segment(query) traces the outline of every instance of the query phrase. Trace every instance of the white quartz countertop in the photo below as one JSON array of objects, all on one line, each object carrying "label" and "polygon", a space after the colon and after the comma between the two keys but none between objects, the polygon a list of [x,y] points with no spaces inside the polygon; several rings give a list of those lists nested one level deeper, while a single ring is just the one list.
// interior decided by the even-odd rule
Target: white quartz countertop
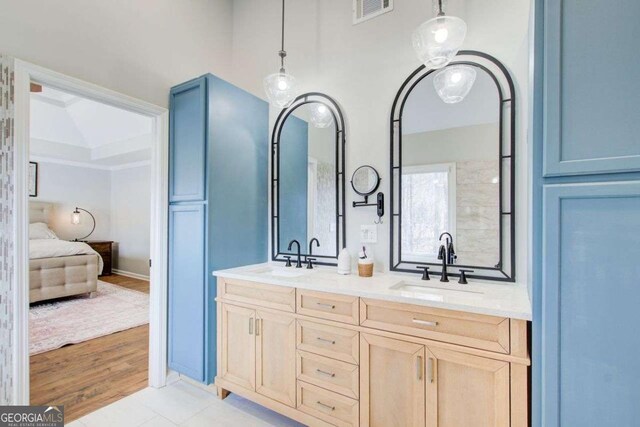
[{"label": "white quartz countertop", "polygon": [[440,282],[438,276],[434,276],[430,281],[421,281],[419,275],[374,272],[373,277],[363,278],[353,273],[349,275],[339,275],[333,267],[317,267],[312,270],[291,268],[286,268],[281,264],[264,263],[223,270],[214,271],[213,275],[219,277],[259,282],[268,284],[341,294],[446,309],[525,320],[532,320],[531,305],[526,284],[472,281],[465,285],[457,284],[457,277],[446,283]]}]

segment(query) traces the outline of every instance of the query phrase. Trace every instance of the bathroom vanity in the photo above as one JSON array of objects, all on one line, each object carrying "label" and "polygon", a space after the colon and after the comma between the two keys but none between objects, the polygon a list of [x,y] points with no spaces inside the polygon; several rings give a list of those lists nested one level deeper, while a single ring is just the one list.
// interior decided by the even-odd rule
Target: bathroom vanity
[{"label": "bathroom vanity", "polygon": [[528,328],[531,312],[526,286],[510,284],[440,282],[436,279],[425,281],[399,274],[377,274],[372,278],[338,275],[331,267],[309,270],[270,264],[262,264],[214,272],[217,277],[217,347],[218,367],[215,385],[221,398],[232,392],[310,426],[528,426],[528,370],[530,366]]},{"label": "bathroom vanity", "polygon": [[[415,427],[528,427],[529,326],[531,307],[526,285],[516,281],[516,266],[525,267],[520,249],[526,242],[516,240],[516,225],[524,223],[516,215],[516,109],[514,84],[506,68],[495,58],[482,52],[460,51],[455,60],[441,71],[419,67],[401,85],[391,108],[390,129],[389,212],[385,218],[384,189],[380,189],[374,202],[367,199],[379,188],[380,178],[372,166],[362,166],[352,175],[351,186],[357,195],[350,207],[370,209],[376,224],[389,220],[389,273],[377,273],[371,278],[338,275],[333,267],[312,268],[314,264],[335,265],[340,250],[346,246],[345,129],[343,112],[333,97],[315,92],[302,94],[277,117],[271,139],[271,263],[217,271],[217,375],[214,382],[221,398],[231,391],[310,426]],[[466,93],[453,100],[446,92],[465,76],[471,80]],[[443,78],[454,82],[443,89],[439,83]]]}]

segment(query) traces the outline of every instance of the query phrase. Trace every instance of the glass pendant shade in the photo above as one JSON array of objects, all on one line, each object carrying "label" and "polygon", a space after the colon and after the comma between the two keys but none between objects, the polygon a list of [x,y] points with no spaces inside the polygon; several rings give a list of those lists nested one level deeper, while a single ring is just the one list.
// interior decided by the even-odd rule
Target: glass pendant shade
[{"label": "glass pendant shade", "polygon": [[467,25],[462,19],[452,16],[441,15],[425,22],[416,29],[413,34],[413,46],[419,59],[427,68],[438,69],[444,67],[456,56],[464,41],[467,30]]},{"label": "glass pendant shade", "polygon": [[332,112],[330,110],[326,105],[322,104],[314,104],[312,108],[310,119],[311,124],[317,128],[326,128],[330,126],[333,122]]},{"label": "glass pendant shade", "polygon": [[445,103],[450,104],[461,102],[469,93],[476,79],[476,71],[473,67],[465,65],[453,65],[438,72],[435,76],[433,82],[435,89],[439,96]]},{"label": "glass pendant shade", "polygon": [[286,108],[292,103],[296,96],[297,92],[297,80],[290,74],[282,71],[269,75],[264,78],[264,88],[270,104],[278,108]]}]

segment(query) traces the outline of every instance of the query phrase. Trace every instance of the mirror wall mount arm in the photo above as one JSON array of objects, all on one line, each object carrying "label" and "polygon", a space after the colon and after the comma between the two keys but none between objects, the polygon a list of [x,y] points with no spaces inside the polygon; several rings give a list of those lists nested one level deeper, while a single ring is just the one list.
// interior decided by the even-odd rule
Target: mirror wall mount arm
[{"label": "mirror wall mount arm", "polygon": [[[457,270],[448,274],[459,277],[459,270],[471,268],[477,270],[478,274],[466,276],[470,278],[514,282],[516,272],[515,229],[515,191],[516,117],[516,94],[514,82],[505,66],[494,57],[483,52],[471,50],[462,50],[457,53],[458,60],[448,65],[464,64],[477,67],[488,74],[496,86],[499,96],[500,119],[499,124],[499,207],[500,225],[499,230],[500,260],[493,268],[474,265],[451,265]],[[390,119],[390,185],[391,189],[390,202],[391,206],[390,243],[390,270],[395,271],[415,273],[418,266],[437,264],[425,262],[411,262],[403,260],[400,239],[402,224],[402,204],[399,199],[402,177],[401,171],[402,145],[402,116],[406,102],[412,90],[425,78],[436,71],[421,65],[408,76],[400,87],[394,99]],[[509,271],[505,271],[505,264],[503,260],[503,242],[505,232],[502,219],[506,217],[510,218],[509,225]],[[510,176],[508,209],[504,208],[503,173],[502,163],[507,160],[510,162],[509,168]],[[508,143],[509,153],[504,154],[504,109],[506,104],[510,106]],[[435,274],[441,274],[437,271],[431,271]]]},{"label": "mirror wall mount arm", "polygon": [[384,195],[382,192],[378,192],[376,198],[376,203],[368,203],[368,196],[363,196],[365,201],[352,201],[352,208],[361,207],[367,207],[376,206],[376,213],[379,219],[373,223],[379,224],[383,224],[382,218],[384,215]]},{"label": "mirror wall mount arm", "polygon": [[337,265],[337,258],[340,250],[346,246],[346,223],[345,208],[346,204],[345,185],[345,169],[346,165],[345,154],[346,139],[345,132],[345,119],[339,104],[331,97],[320,92],[309,92],[300,95],[286,108],[280,112],[275,122],[271,136],[271,195],[270,199],[271,205],[271,261],[287,262],[286,257],[296,255],[286,252],[280,252],[278,233],[280,229],[279,205],[278,207],[280,182],[278,178],[279,170],[278,162],[280,151],[280,139],[283,126],[287,118],[292,114],[295,109],[307,104],[316,103],[322,104],[328,108],[336,125],[335,140],[335,154],[334,158],[336,167],[335,179],[336,225],[336,255],[314,255],[316,265],[324,265],[333,266]]}]

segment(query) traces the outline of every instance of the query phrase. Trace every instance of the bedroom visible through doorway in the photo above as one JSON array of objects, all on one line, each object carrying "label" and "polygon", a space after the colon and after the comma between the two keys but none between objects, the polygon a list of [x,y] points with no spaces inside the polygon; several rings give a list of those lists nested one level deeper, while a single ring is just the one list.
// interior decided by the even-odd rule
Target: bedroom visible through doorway
[{"label": "bedroom visible through doorway", "polygon": [[29,193],[29,319],[30,403],[34,405],[63,404],[68,422],[147,386],[149,359],[149,296],[150,290],[152,161],[155,127],[153,118],[45,85],[32,83],[30,98]]}]

